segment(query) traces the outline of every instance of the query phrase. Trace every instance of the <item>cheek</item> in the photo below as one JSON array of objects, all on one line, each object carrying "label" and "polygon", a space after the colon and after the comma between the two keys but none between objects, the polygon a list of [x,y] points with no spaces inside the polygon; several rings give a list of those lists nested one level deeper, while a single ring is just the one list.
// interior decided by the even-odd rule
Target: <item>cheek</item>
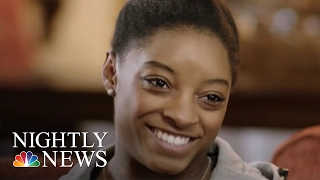
[{"label": "cheek", "polygon": [[154,112],[159,110],[162,104],[164,104],[164,98],[157,96],[153,95],[144,89],[143,88],[140,81],[138,79],[134,80],[129,81],[125,81],[133,83],[123,83],[119,84],[117,96],[115,102],[116,120],[122,129],[124,125],[128,129],[129,124],[134,130],[141,125],[141,119],[150,114]]},{"label": "cheek", "polygon": [[225,116],[226,108],[222,109],[217,111],[204,113],[202,120],[202,123],[201,123],[206,135],[207,135],[210,140],[211,141],[216,138],[216,137],[219,132],[223,122]]},{"label": "cheek", "polygon": [[139,125],[136,120],[137,112],[139,108],[139,98],[137,98],[136,93],[131,86],[130,90],[129,88],[121,87],[117,93],[117,95],[115,99],[115,115],[114,119],[115,123],[116,135],[118,139],[118,143],[120,143],[124,146],[126,147],[130,146],[135,145],[135,142],[139,142],[137,140],[139,136],[137,133],[137,129],[141,129]]},{"label": "cheek", "polygon": [[161,96],[153,95],[145,90],[141,88],[138,87],[137,91],[136,89],[137,95],[136,93],[137,99],[137,110],[136,114],[138,119],[143,117],[152,115],[153,114],[159,114],[156,112],[160,112],[164,104],[165,104],[166,98]]},{"label": "cheek", "polygon": [[118,77],[118,84],[116,94],[116,96],[114,100],[115,108],[115,125],[116,127],[121,133],[126,132],[131,132],[132,126],[134,125],[133,120],[138,106],[137,102],[136,93],[133,88],[132,85],[132,80],[128,79],[125,79],[125,77]]}]

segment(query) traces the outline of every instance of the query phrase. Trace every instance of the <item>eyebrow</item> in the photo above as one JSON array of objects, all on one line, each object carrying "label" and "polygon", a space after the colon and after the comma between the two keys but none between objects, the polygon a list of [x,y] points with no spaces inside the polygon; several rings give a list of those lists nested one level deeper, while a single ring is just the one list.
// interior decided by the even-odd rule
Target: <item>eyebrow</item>
[{"label": "eyebrow", "polygon": [[[166,65],[156,61],[150,61],[143,63],[143,66],[147,66],[156,67],[167,71],[171,73],[175,74],[175,73],[171,68]],[[229,83],[228,81],[224,79],[221,79],[217,78],[219,79],[211,79],[204,82],[207,84],[219,84],[223,85],[227,87],[229,87]]]},{"label": "eyebrow", "polygon": [[227,87],[229,87],[229,82],[227,80],[223,79],[211,79],[206,81],[205,82],[205,83],[210,84],[219,84],[223,85]]},{"label": "eyebrow", "polygon": [[171,68],[166,65],[156,61],[149,61],[147,62],[146,62],[142,65],[145,66],[156,67],[167,71],[174,74],[175,73]]}]

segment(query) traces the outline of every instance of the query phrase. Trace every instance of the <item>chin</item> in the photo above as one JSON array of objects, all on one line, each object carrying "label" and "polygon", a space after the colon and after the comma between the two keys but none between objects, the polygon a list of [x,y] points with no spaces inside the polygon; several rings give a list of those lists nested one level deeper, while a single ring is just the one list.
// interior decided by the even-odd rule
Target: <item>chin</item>
[{"label": "chin", "polygon": [[170,162],[164,163],[166,162],[157,163],[153,163],[156,161],[153,161],[149,168],[151,170],[154,172],[161,174],[170,175],[176,175],[180,173],[185,169],[183,164],[175,162]]}]

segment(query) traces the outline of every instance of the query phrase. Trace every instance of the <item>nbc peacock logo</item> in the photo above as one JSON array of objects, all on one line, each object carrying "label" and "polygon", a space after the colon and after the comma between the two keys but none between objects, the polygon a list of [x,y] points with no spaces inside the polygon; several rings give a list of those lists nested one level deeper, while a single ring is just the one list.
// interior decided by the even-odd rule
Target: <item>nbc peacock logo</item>
[{"label": "nbc peacock logo", "polygon": [[38,167],[40,166],[40,162],[38,160],[38,156],[36,155],[32,155],[34,154],[30,151],[27,152],[23,151],[21,153],[15,156],[15,161],[13,162],[13,166],[16,167]]}]

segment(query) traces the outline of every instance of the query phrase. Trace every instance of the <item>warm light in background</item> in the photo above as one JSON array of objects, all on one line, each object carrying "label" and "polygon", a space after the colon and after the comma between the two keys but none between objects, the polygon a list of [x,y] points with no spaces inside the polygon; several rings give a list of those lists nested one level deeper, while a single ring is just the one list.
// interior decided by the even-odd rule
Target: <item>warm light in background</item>
[{"label": "warm light in background", "polygon": [[41,35],[41,15],[39,10],[37,6],[32,1],[24,0],[1,0],[0,3],[0,86],[3,85],[18,86],[27,83],[32,73],[31,67],[31,63],[34,58],[34,54],[36,51],[36,43]]},{"label": "warm light in background", "polygon": [[[110,49],[110,43],[117,15],[124,4],[125,0],[89,1],[85,0],[67,1],[62,0],[48,1],[35,1],[25,0],[18,4],[16,0],[5,0],[0,2],[1,13],[0,24],[0,58],[0,86],[17,85],[24,87],[35,87],[73,91],[103,91],[101,79],[101,73],[106,51]],[[237,23],[241,39],[241,52],[242,66],[240,70],[240,75],[236,90],[241,93],[266,93],[293,92],[320,92],[320,33],[320,4],[316,1],[289,0],[285,1],[266,0],[230,0],[229,3]],[[51,17],[52,22],[45,17],[55,9],[57,10],[55,15]],[[44,37],[49,29],[51,38]]]},{"label": "warm light in background", "polygon": [[[106,51],[110,48],[109,45],[117,16],[125,0],[91,1],[84,0],[70,1],[52,1],[60,4],[52,23],[51,36],[49,41],[44,41],[43,35],[45,30],[43,21],[46,9],[41,8],[41,4],[36,1],[25,0],[20,2],[16,0],[5,0],[0,2],[0,86],[21,86],[25,87],[34,86],[48,86],[53,89],[70,90],[87,90],[91,91],[102,90],[101,75],[101,71],[105,56]],[[40,2],[44,4],[47,2]]]},{"label": "warm light in background", "polygon": [[67,90],[89,90],[91,91],[102,90],[101,72],[105,57],[106,51],[110,48],[109,44],[114,30],[114,25],[118,14],[123,5],[124,1],[122,0],[94,1],[79,0],[75,1],[63,1],[60,11],[54,22],[54,30],[51,43],[45,44],[40,50],[34,68],[35,72],[52,86],[55,88]]}]

